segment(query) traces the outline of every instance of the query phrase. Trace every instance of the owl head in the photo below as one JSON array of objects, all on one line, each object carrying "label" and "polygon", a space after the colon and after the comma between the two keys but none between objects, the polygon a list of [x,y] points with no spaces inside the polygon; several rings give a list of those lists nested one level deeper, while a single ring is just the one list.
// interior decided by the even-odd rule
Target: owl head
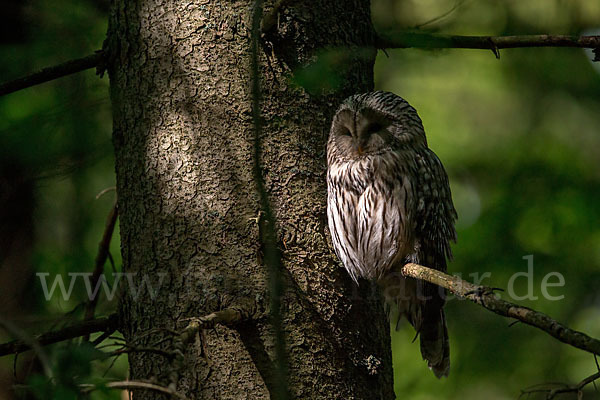
[{"label": "owl head", "polygon": [[351,96],[344,101],[333,118],[328,144],[328,152],[335,152],[335,159],[341,159],[352,160],[382,154],[388,151],[400,149],[404,146],[414,147],[427,146],[424,130],[420,119],[415,109],[399,96],[389,92],[377,91]]}]

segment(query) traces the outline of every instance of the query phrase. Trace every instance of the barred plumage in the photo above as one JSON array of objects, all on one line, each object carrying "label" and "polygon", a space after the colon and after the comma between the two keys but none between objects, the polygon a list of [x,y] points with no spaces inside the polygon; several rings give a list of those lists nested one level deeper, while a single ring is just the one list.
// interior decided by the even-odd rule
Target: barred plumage
[{"label": "barred plumage", "polygon": [[414,262],[445,271],[447,258],[451,258],[450,242],[456,239],[454,224],[457,217],[452,201],[447,176],[439,159],[428,147],[422,123],[415,109],[394,93],[378,91],[353,96],[345,100],[333,118],[327,149],[328,173],[328,212],[329,228],[336,253],[353,279],[364,278],[378,281],[383,287],[386,300],[397,306],[400,316],[405,316],[420,335],[422,355],[437,377],[446,376],[449,370],[449,354],[448,337],[443,310],[445,293],[433,285],[402,277],[398,268],[408,262]]}]

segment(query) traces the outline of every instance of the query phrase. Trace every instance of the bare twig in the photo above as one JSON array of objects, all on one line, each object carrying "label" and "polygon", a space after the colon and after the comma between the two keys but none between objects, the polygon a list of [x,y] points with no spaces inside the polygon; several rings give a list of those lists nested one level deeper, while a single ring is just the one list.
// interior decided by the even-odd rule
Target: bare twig
[{"label": "bare twig", "polygon": [[[104,317],[82,322],[56,331],[53,331],[34,336],[35,341],[41,345],[47,345],[91,334],[96,332],[113,331],[117,329],[118,325],[118,318],[117,314],[113,314],[107,317]],[[11,342],[0,344],[0,357],[8,355],[20,353],[28,350],[32,348],[32,344],[22,340],[16,340]]]},{"label": "bare twig", "polygon": [[575,393],[578,399],[582,398],[583,394],[582,389],[591,383],[595,383],[596,380],[600,379],[600,372],[598,372],[592,375],[591,375],[584,379],[576,385],[561,384],[559,388],[543,388],[544,384],[532,386],[531,388],[522,390],[519,398],[532,394],[537,393],[546,393],[546,399],[549,400],[555,399],[557,395],[562,394],[571,393]]},{"label": "bare twig", "polygon": [[104,52],[100,51],[96,51],[95,53],[79,59],[71,60],[55,66],[45,68],[33,74],[0,84],[0,96],[53,80],[91,68],[98,66],[104,57]]},{"label": "bare twig", "polygon": [[[104,270],[104,266],[109,254],[110,243],[114,230],[118,215],[117,201],[116,200],[106,220],[105,229],[102,238],[99,244],[98,252],[95,261],[95,267],[91,279],[91,286],[93,291],[97,287],[100,278]],[[85,310],[84,321],[87,321],[93,319],[99,296],[99,290],[95,296],[91,296],[86,306]],[[89,335],[84,337],[85,341],[89,340]]]},{"label": "bare twig", "polygon": [[113,187],[108,187],[104,189],[97,194],[95,198],[97,200],[107,193],[111,191],[116,191],[116,186],[111,186]]},{"label": "bare twig", "polygon": [[172,389],[151,383],[140,381],[119,381],[115,382],[110,382],[102,385],[84,384],[79,386],[83,392],[90,392],[97,389],[102,388],[133,390],[148,390],[162,393],[181,400],[187,400],[187,397]]},{"label": "bare twig", "polygon": [[496,54],[498,49],[511,48],[534,47],[565,47],[588,48],[596,49],[600,48],[600,36],[579,36],[557,35],[534,35],[512,36],[465,36],[424,33],[406,32],[394,35],[393,37],[379,38],[377,42],[377,47],[382,49],[389,48],[426,48],[430,49],[439,48],[490,49]]},{"label": "bare twig", "polygon": [[121,344],[122,348],[109,352],[105,354],[106,357],[110,357],[133,353],[148,353],[160,355],[168,359],[172,359],[177,355],[173,352],[172,352],[153,347],[140,347],[132,346],[125,344]]},{"label": "bare twig", "polygon": [[[259,234],[264,254],[264,260],[268,273],[270,309],[270,318],[275,340],[275,386],[271,395],[276,400],[291,398],[288,390],[287,383],[288,369],[286,348],[281,313],[281,299],[284,288],[284,283],[281,271],[282,267],[281,255],[277,242],[275,223],[275,218],[273,214],[265,185],[261,161],[261,144],[260,140],[262,128],[261,119],[261,89],[259,65],[259,43],[263,10],[262,0],[254,0],[252,10],[251,51],[251,61],[250,65],[251,77],[252,115],[254,135],[253,175],[259,197],[260,209],[264,217],[259,224]],[[283,1],[279,3],[281,8]]]},{"label": "bare twig", "polygon": [[414,27],[415,29],[419,29],[425,26],[432,24],[441,20],[445,18],[462,6],[465,0],[460,0],[462,1],[455,1],[455,3],[451,9],[444,13],[424,22],[416,25]]},{"label": "bare twig", "polygon": [[568,328],[541,312],[500,299],[491,288],[472,284],[457,277],[449,275],[440,271],[416,264],[410,263],[404,266],[401,271],[403,275],[423,280],[444,288],[457,296],[467,299],[497,314],[507,317],[516,319],[528,325],[541,329],[562,342],[593,354],[600,354],[600,341],[581,332]]},{"label": "bare twig", "polygon": [[[0,327],[3,327],[6,331],[15,336],[21,338],[21,342],[34,350],[41,365],[43,369],[45,374],[48,378],[52,378],[52,371],[50,367],[50,361],[47,355],[39,342],[38,338],[33,337],[23,330],[4,318],[0,318]],[[15,358],[15,364],[16,362],[16,356]]]}]

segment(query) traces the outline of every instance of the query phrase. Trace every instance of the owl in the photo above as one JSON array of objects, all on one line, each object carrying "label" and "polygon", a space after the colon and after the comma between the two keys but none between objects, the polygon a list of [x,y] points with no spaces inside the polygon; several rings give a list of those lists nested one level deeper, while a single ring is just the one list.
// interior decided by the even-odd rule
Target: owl
[{"label": "owl", "polygon": [[435,153],[428,148],[423,125],[415,109],[399,96],[389,92],[377,91],[348,97],[340,106],[333,119],[327,146],[328,223],[335,252],[354,281],[358,283],[359,278],[377,281],[381,285],[387,303],[398,308],[398,322],[404,316],[420,335],[420,347],[423,358],[437,377],[447,376],[449,371],[449,344],[444,312],[445,292],[436,286],[422,281],[404,277],[400,272],[402,265],[411,262],[446,271],[446,261],[452,257],[450,243],[456,240],[455,223],[457,215],[452,202],[447,174]]}]

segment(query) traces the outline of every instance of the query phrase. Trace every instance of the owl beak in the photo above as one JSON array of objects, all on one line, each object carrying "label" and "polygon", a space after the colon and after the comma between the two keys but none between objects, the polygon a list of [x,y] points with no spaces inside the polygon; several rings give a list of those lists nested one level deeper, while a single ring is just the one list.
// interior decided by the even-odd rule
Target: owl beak
[{"label": "owl beak", "polygon": [[358,155],[361,156],[365,153],[365,149],[367,144],[367,139],[360,137],[357,141],[357,147],[356,147]]}]

